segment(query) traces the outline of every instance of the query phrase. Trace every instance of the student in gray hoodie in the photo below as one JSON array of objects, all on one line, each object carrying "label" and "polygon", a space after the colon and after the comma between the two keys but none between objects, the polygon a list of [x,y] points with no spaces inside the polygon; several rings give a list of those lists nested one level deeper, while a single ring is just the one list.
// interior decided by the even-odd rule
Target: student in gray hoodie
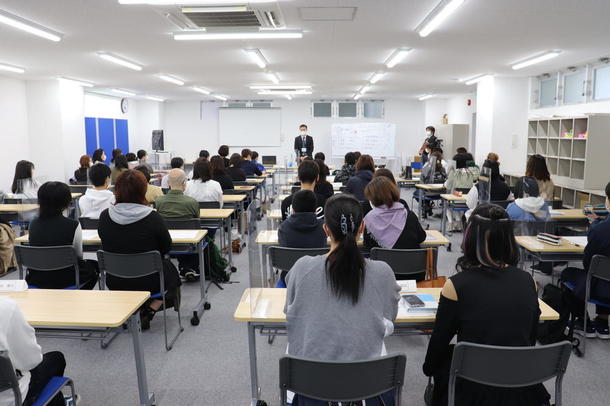
[{"label": "student in gray hoodie", "polygon": [[94,187],[86,190],[85,195],[79,199],[80,216],[93,219],[99,219],[101,212],[113,205],[115,201],[115,197],[112,191],[108,190],[110,183],[111,169],[103,163],[99,163],[89,168],[88,175]]}]

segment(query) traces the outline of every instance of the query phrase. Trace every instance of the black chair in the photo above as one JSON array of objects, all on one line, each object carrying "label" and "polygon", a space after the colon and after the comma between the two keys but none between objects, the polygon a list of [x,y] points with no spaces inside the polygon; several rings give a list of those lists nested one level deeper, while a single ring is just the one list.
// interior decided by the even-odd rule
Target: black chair
[{"label": "black chair", "polygon": [[37,204],[38,200],[35,198],[28,199],[26,198],[13,198],[5,197],[3,201],[4,204]]},{"label": "black chair", "polygon": [[282,272],[288,272],[299,259],[305,256],[313,256],[324,255],[329,252],[329,248],[291,248],[275,246],[271,246],[268,250],[269,256],[269,262],[272,268],[276,269]]},{"label": "black chair", "polygon": [[82,229],[88,229],[97,230],[98,228],[99,223],[99,219],[95,219],[86,217],[80,217],[79,219]]},{"label": "black chair", "polygon": [[87,184],[86,182],[84,183],[73,184],[69,185],[69,186],[71,193],[78,193],[85,194],[88,189],[90,188]]},{"label": "black chair", "polygon": [[[46,271],[53,271],[73,267],[75,274],[75,284],[64,288],[72,290],[79,289],[85,284],[80,284],[80,278],[78,257],[73,246],[58,246],[44,247],[20,245],[15,245],[14,249],[19,271],[19,278],[24,280],[25,276],[24,268],[30,269],[43,272]],[[37,287],[30,284],[29,289],[37,289]]]},{"label": "black chair", "polygon": [[404,249],[387,249],[375,247],[370,250],[370,260],[379,260],[385,262],[391,267],[395,274],[397,279],[415,279],[418,281],[424,280],[427,267],[427,256],[428,249],[432,249],[433,253],[433,261],[432,268],[436,269],[438,261],[438,248]]},{"label": "black chair", "polygon": [[160,281],[160,292],[151,295],[150,299],[159,299],[163,302],[162,306],[164,330],[165,342],[165,346],[167,351],[171,350],[175,342],[179,336],[184,330],[181,323],[181,316],[178,298],[173,306],[178,314],[178,331],[169,342],[168,339],[168,332],[166,308],[167,310],[166,292],[164,284],[163,264],[161,256],[158,251],[151,251],[134,254],[120,254],[107,252],[103,250],[98,250],[97,255],[102,283],[102,287],[106,289],[106,274],[112,275],[118,278],[130,279],[142,277],[158,273]]},{"label": "black chair", "polygon": [[406,355],[401,354],[382,357],[367,361],[349,361],[345,362],[327,361],[317,361],[291,357],[282,357],[279,362],[279,374],[281,397],[281,406],[287,406],[287,391],[291,391],[309,398],[330,402],[346,402],[357,401],[377,397],[389,391],[394,390],[394,405],[400,405],[406,362]]},{"label": "black chair", "polygon": [[505,209],[507,208],[509,204],[513,202],[513,200],[504,200],[500,201],[490,201],[491,204],[494,204],[499,206]]},{"label": "black chair", "polygon": [[[7,351],[0,351],[0,390],[12,390],[15,401],[14,406],[22,406],[23,402],[18,379],[15,372],[15,369],[10,359]],[[45,406],[67,385],[70,389],[72,398],[76,400],[77,398],[73,381],[70,378],[55,376],[48,381],[33,404],[35,406]]]},{"label": "black chair", "polygon": [[233,185],[236,186],[249,186],[250,184],[249,182],[245,181],[233,181]]},{"label": "black chair", "polygon": [[219,209],[220,207],[220,202],[214,201],[210,201],[206,202],[199,202],[199,205],[200,209]]},{"label": "black chair", "polygon": [[168,229],[173,230],[196,230],[201,229],[201,224],[199,219],[173,219],[164,217],[165,223]]},{"label": "black chair", "polygon": [[485,345],[463,342],[458,343],[455,347],[450,370],[448,398],[448,406],[455,406],[455,394],[457,377],[481,384],[505,388],[519,388],[538,384],[555,378],[555,406],[561,406],[562,402],[561,394],[562,382],[568,363],[572,348],[571,342],[565,341],[544,346],[526,347],[509,347]]}]

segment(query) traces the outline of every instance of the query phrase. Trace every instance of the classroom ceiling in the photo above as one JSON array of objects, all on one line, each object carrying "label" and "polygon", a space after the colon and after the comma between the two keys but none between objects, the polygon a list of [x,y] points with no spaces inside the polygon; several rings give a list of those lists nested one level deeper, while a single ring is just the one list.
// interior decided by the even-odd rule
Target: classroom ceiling
[{"label": "classroom ceiling", "polygon": [[[262,68],[257,67],[244,52],[243,48],[259,48],[269,63],[268,69],[278,74],[282,84],[312,84],[313,94],[295,98],[351,98],[369,79],[374,72],[386,70],[387,74],[373,86],[364,98],[411,98],[430,93],[442,96],[471,92],[475,89],[455,80],[488,72],[502,76],[530,76],[591,61],[610,54],[609,0],[468,0],[435,31],[423,39],[415,32],[415,28],[440,0],[277,0],[277,16],[284,20],[286,28],[303,30],[303,39],[175,41],[171,33],[180,30],[163,13],[180,13],[180,6],[120,5],[117,0],[0,0],[0,9],[22,17],[65,34],[61,42],[52,42],[0,24],[0,62],[25,67],[26,74],[0,73],[4,75],[33,80],[62,76],[94,82],[99,88],[123,88],[141,95],[154,95],[170,100],[209,99],[191,90],[191,86],[200,86],[233,99],[266,99],[248,87],[253,84],[270,84]],[[510,68],[512,63],[551,49],[560,49],[564,52],[555,59],[515,72]],[[100,51],[111,52],[143,65],[143,70],[138,72],[102,60],[95,54]],[[394,49],[408,46],[414,50],[394,69],[384,69],[384,62]],[[184,79],[186,86],[178,86],[158,79],[161,72]],[[213,1],[201,0],[206,6]]]}]

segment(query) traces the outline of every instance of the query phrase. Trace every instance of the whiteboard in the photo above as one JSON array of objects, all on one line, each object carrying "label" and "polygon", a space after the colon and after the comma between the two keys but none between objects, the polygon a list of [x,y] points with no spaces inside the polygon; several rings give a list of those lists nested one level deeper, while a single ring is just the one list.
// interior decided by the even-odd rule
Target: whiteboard
[{"label": "whiteboard", "polygon": [[359,151],[363,154],[369,154],[375,158],[395,156],[395,141],[396,125],[392,123],[338,123],[332,125],[332,130],[331,134],[332,140],[332,156],[337,157],[342,157],[348,152]]},{"label": "whiteboard", "polygon": [[229,146],[240,147],[267,146],[280,146],[281,138],[281,108],[219,108],[219,127],[218,132],[220,144],[225,144]]}]

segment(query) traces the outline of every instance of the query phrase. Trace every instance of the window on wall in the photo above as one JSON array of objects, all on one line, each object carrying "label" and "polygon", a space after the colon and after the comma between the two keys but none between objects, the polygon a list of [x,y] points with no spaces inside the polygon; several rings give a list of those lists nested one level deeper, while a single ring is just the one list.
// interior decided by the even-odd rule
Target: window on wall
[{"label": "window on wall", "polygon": [[557,77],[553,78],[547,79],[540,81],[540,89],[539,104],[541,107],[548,106],[552,106],[556,104],[557,84]]},{"label": "window on wall", "polygon": [[566,104],[585,103],[585,95],[586,91],[585,87],[586,83],[586,71],[581,71],[565,75],[564,77],[563,98],[563,103]]},{"label": "window on wall", "polygon": [[355,102],[339,102],[338,105],[338,117],[345,118],[345,117],[349,118],[353,118],[357,117],[358,113],[358,108],[357,110],[358,104]]},{"label": "window on wall", "polygon": [[363,104],[363,117],[368,118],[384,118],[384,105],[383,101],[364,101]]},{"label": "window on wall", "polygon": [[595,69],[594,74],[594,83],[593,98],[596,100],[606,99],[610,99],[610,66],[603,66]]},{"label": "window on wall", "polygon": [[384,117],[384,100],[352,101],[345,101],[324,101],[312,102],[312,113],[313,117],[320,117],[353,118],[374,118],[378,119]]},{"label": "window on wall", "polygon": [[314,102],[313,105],[313,117],[332,117],[332,102]]}]

